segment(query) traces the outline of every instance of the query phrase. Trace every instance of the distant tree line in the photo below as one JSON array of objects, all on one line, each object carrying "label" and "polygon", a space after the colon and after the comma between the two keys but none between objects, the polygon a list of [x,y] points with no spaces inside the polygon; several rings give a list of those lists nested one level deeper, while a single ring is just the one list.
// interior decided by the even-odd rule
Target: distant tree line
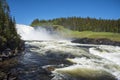
[{"label": "distant tree line", "polygon": [[20,47],[21,43],[20,45],[21,41],[19,34],[18,36],[15,26],[15,19],[10,16],[10,10],[8,5],[6,1],[7,0],[0,0],[0,54],[1,54],[3,50],[4,52],[4,50],[9,48],[11,50],[15,50],[16,48],[20,48]]},{"label": "distant tree line", "polygon": [[58,18],[50,20],[41,20],[37,19],[33,20],[33,23],[32,21],[31,26],[47,26],[56,25],[60,25],[72,30],[79,31],[89,31],[104,32],[111,32],[120,33],[120,19],[116,20],[104,19],[99,19],[87,17],[86,18],[78,17],[68,17],[66,18]]}]

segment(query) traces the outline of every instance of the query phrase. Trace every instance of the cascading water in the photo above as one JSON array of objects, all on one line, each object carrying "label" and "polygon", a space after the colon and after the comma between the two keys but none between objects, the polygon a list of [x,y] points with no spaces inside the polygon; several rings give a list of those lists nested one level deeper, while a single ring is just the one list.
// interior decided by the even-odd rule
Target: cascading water
[{"label": "cascading water", "polygon": [[20,34],[22,39],[26,40],[30,40],[25,42],[25,54],[19,58],[19,65],[17,69],[19,74],[19,80],[120,80],[120,47],[115,46],[99,45],[95,45],[81,44],[71,43],[70,41],[64,40],[58,40],[58,37],[57,39],[52,35],[45,29],[41,29],[37,30],[32,27],[27,26],[23,25],[17,25],[17,30],[19,34]]},{"label": "cascading water", "polygon": [[41,27],[37,27],[37,29],[36,29],[33,27],[28,26],[24,25],[16,24],[17,31],[20,35],[23,40],[48,40],[53,39],[52,36],[50,36],[49,32],[45,29]]}]

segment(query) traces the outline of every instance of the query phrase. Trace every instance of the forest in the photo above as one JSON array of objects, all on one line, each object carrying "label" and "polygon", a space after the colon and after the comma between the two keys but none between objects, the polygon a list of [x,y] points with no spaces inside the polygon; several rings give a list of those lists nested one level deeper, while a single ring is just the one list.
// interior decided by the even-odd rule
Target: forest
[{"label": "forest", "polygon": [[31,26],[47,26],[60,25],[65,27],[66,28],[71,29],[69,30],[80,31],[86,31],[101,32],[109,32],[120,33],[120,19],[115,20],[113,19],[103,19],[99,18],[99,19],[87,17],[85,18],[79,17],[73,16],[75,17],[65,17],[52,19],[46,20],[41,19],[43,20],[36,19],[32,21]]},{"label": "forest", "polygon": [[4,55],[1,53],[7,49],[11,50],[12,51],[16,50],[21,48],[21,41],[20,37],[17,33],[15,26],[16,23],[15,18],[11,17],[10,14],[10,9],[6,1],[7,0],[0,0],[0,55]]}]

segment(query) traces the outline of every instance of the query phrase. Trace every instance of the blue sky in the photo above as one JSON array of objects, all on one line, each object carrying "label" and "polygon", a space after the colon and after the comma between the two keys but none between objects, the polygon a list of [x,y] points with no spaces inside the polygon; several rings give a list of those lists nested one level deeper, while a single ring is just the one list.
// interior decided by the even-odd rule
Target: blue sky
[{"label": "blue sky", "polygon": [[7,0],[8,3],[10,7],[11,13],[12,16],[15,17],[17,23],[20,24],[24,24],[29,25],[33,20],[37,18],[40,19],[50,19],[62,17],[78,16],[85,17],[89,17],[87,16],[94,18],[111,19],[116,19],[120,18],[120,0]]}]

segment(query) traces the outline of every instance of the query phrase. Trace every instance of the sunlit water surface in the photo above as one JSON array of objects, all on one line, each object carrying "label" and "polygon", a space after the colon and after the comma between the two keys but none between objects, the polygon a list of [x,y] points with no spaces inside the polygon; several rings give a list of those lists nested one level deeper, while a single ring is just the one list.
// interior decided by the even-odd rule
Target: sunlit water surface
[{"label": "sunlit water surface", "polygon": [[[97,45],[79,44],[71,43],[70,41],[60,40],[62,41],[50,40],[44,41],[46,40],[42,41],[26,41],[25,44],[25,49],[24,53],[19,59],[19,65],[17,68],[19,75],[19,79],[22,80],[81,80],[79,79],[88,80],[92,80],[90,79],[96,80],[104,80],[108,78],[109,77],[111,77],[111,80],[112,80],[113,77],[117,78],[117,80],[120,80],[120,47],[115,46]],[[46,69],[49,67],[53,69],[51,70],[46,71]],[[101,79],[100,78],[101,76]]]}]

